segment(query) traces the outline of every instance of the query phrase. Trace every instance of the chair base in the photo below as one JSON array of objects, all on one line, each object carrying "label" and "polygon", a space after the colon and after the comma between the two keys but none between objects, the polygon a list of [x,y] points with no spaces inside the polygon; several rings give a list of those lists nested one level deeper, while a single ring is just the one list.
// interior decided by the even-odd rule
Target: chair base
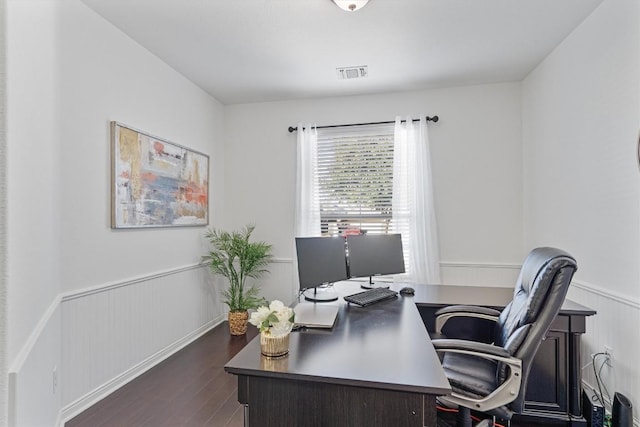
[{"label": "chair base", "polygon": [[459,405],[456,422],[456,427],[495,427],[495,418],[484,419],[479,422],[474,426],[472,422],[471,411],[470,409]]},{"label": "chair base", "polygon": [[496,420],[496,418],[480,412],[470,410],[470,409],[460,405],[456,406],[448,406],[439,401],[439,404],[443,407],[439,407],[437,427],[491,427],[500,426],[511,427],[511,420]]}]

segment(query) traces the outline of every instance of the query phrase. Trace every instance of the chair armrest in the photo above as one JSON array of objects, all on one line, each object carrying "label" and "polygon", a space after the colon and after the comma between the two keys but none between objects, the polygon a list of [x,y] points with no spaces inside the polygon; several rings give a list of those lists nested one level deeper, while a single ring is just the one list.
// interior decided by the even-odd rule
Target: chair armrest
[{"label": "chair armrest", "polygon": [[485,307],[466,305],[454,305],[452,306],[448,306],[438,310],[435,314],[436,315],[435,328],[437,334],[442,334],[442,329],[448,320],[455,317],[466,317],[490,320],[496,322],[500,316],[500,312],[497,310]]},{"label": "chair armrest", "polygon": [[452,339],[433,339],[432,343],[437,352],[464,352],[481,357],[497,360],[500,358],[512,358],[511,354],[502,347],[475,341]]},{"label": "chair armrest", "polygon": [[483,412],[485,412],[510,403],[516,399],[520,390],[522,381],[522,361],[512,356],[504,348],[484,343],[464,340],[446,339],[434,339],[432,342],[437,352],[446,353],[446,352],[459,353],[498,361],[505,364],[509,367],[507,377],[501,385],[488,395],[484,397],[475,397],[459,394],[454,391],[451,395],[444,397],[448,401]]}]

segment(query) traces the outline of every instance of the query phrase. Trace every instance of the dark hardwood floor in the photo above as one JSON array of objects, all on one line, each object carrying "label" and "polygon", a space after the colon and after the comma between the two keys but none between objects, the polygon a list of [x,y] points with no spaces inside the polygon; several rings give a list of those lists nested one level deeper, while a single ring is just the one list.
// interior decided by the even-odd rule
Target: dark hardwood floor
[{"label": "dark hardwood floor", "polygon": [[[252,339],[257,335],[257,328],[249,326],[247,335],[239,337],[231,336],[228,331],[228,323],[224,322],[175,354],[116,391],[69,421],[65,423],[65,427],[177,427],[182,426],[243,427],[243,407],[237,402],[237,380],[235,376],[226,373],[223,368],[226,363]],[[454,424],[454,420],[448,415],[443,415],[437,425],[444,427]],[[527,425],[512,423],[512,427],[535,427],[531,424]]]},{"label": "dark hardwood floor", "polygon": [[173,427],[182,426],[243,427],[243,409],[237,400],[237,378],[223,371],[223,366],[257,334],[257,328],[250,326],[246,336],[236,337],[229,334],[226,321],[192,343],[72,419],[65,423],[65,427],[91,427],[126,426]]}]

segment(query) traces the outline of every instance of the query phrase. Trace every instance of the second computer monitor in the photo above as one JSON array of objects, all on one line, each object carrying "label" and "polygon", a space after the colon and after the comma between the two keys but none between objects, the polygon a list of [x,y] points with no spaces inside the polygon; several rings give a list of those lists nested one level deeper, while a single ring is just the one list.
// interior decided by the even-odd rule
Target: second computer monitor
[{"label": "second computer monitor", "polygon": [[369,283],[361,286],[367,288],[377,287],[383,286],[388,287],[388,285],[373,282],[372,276],[404,273],[405,269],[401,234],[367,235],[353,235],[347,236],[347,242],[349,265],[349,277],[369,277]]}]

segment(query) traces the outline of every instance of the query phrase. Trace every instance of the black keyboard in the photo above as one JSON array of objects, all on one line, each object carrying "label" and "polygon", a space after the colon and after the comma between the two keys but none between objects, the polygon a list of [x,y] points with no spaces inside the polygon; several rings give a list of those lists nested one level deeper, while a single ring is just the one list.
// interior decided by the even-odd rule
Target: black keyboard
[{"label": "black keyboard", "polygon": [[376,288],[364,291],[343,297],[346,302],[355,304],[361,306],[366,306],[385,300],[396,297],[398,293],[394,291],[387,288]]}]

